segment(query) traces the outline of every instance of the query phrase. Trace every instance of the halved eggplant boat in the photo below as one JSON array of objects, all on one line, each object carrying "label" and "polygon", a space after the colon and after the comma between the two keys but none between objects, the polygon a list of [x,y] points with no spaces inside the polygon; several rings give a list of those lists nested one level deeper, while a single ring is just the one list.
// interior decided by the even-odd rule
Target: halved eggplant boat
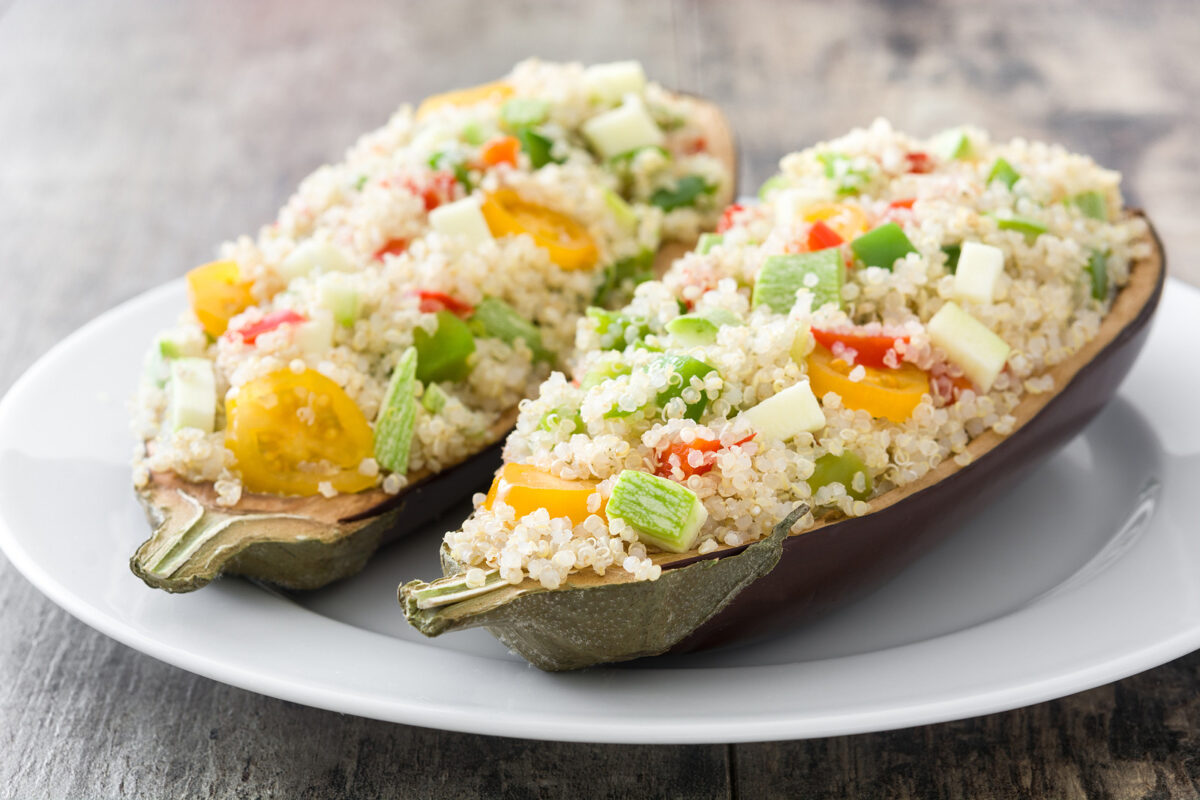
[{"label": "halved eggplant boat", "polygon": [[221,259],[188,273],[190,312],[157,339],[149,356],[135,424],[144,446],[134,465],[135,488],[154,531],[131,557],[131,570],[152,587],[180,593],[200,588],[222,573],[246,576],[294,589],[313,589],[357,572],[380,544],[442,513],[489,479],[499,462],[499,443],[515,422],[517,405],[570,351],[576,320],[590,303],[610,307],[709,231],[732,196],[736,158],[731,128],[715,105],[649,84],[636,62],[581,67],[529,61],[498,82],[431,98],[360,141],[340,164],[317,170],[255,241],[245,237],[224,247]]},{"label": "halved eggplant boat", "polygon": [[[644,326],[640,346],[581,357],[581,388],[599,368],[614,376],[628,362],[616,391],[574,389],[553,377],[524,411],[506,452],[507,464],[462,530],[447,534],[442,550],[444,579],[402,584],[399,598],[409,622],[428,636],[480,625],[542,670],[565,670],[746,639],[813,618],[878,587],[1073,436],[1108,402],[1144,343],[1165,277],[1162,246],[1141,213],[1120,211],[1116,176],[1062,150],[1027,144],[991,145],[980,131],[955,131],[918,143],[879,124],[788,158],[760,208],[744,210],[723,246],[731,252],[680,260],[659,286],[642,286],[638,295],[678,296],[694,309]],[[694,359],[712,371],[689,383],[698,393],[644,411],[631,374],[653,373],[652,358]],[[553,406],[561,418],[580,397],[580,433],[558,438],[534,431],[531,418]],[[602,461],[581,433],[617,448],[623,419],[638,420],[623,436],[630,452],[622,462]],[[772,329],[786,343],[789,325],[801,329],[790,348],[795,368],[770,355]],[[775,371],[748,381],[739,375],[739,348]],[[616,558],[592,559],[596,544],[615,547]],[[1013,322],[1010,311],[1023,306],[1038,318]],[[906,311],[892,298],[908,290]],[[853,264],[849,276],[838,276],[845,258]],[[1026,299],[1051,297],[1037,310]]]}]

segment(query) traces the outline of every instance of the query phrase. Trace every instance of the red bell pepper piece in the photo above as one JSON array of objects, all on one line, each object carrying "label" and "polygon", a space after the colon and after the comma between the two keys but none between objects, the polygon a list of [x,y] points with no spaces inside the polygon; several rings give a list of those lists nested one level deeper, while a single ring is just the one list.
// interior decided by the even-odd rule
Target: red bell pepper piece
[{"label": "red bell pepper piece", "polygon": [[915,151],[905,155],[909,163],[909,173],[930,173],[934,168],[934,164],[932,158],[926,153],[919,151]]},{"label": "red bell pepper piece", "polygon": [[436,171],[431,173],[425,181],[418,181],[411,179],[405,181],[404,186],[412,193],[422,198],[427,212],[453,199],[457,179],[453,172],[445,171]]},{"label": "red bell pepper piece", "polygon": [[420,299],[419,308],[422,313],[435,313],[442,310],[446,310],[464,319],[470,317],[474,311],[474,307],[464,302],[442,292],[429,290],[417,290],[413,293]]},{"label": "red bell pepper piece", "polygon": [[812,327],[811,331],[815,340],[821,345],[836,355],[840,355],[846,348],[855,351],[854,363],[876,368],[890,368],[885,359],[888,352],[895,349],[897,341],[909,342],[909,336],[899,336],[877,335],[838,331],[829,331]]},{"label": "red bell pepper piece", "polygon": [[888,205],[889,209],[906,209],[911,210],[915,202],[916,198],[905,198],[893,201]]},{"label": "red bell pepper piece", "polygon": [[236,336],[241,338],[245,344],[254,344],[259,336],[274,330],[282,325],[306,322],[308,318],[300,313],[290,310],[282,310],[269,313],[257,321],[248,324],[238,329],[229,332],[230,337]]},{"label": "red bell pepper piece", "polygon": [[807,247],[810,252],[814,252],[842,245],[845,241],[836,232],[822,221],[817,219],[810,228],[807,241]]},{"label": "red bell pepper piece", "polygon": [[403,239],[392,239],[374,253],[373,258],[380,261],[384,260],[384,257],[388,255],[399,255],[407,250],[409,244],[407,240]]}]

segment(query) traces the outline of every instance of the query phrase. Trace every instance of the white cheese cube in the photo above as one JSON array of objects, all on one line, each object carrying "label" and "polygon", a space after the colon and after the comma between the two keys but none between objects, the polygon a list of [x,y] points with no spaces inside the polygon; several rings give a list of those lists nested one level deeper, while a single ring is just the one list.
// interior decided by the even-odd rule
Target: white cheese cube
[{"label": "white cheese cube", "polygon": [[585,69],[583,76],[583,84],[590,97],[605,103],[616,103],[628,94],[640,94],[646,85],[646,78],[642,65],[636,61],[621,61],[594,65]]},{"label": "white cheese cube", "polygon": [[927,327],[932,343],[945,352],[948,358],[962,369],[965,374],[984,392],[989,391],[996,378],[1003,369],[1012,348],[983,324],[952,302],[947,302],[930,320]]},{"label": "white cheese cube", "polygon": [[494,238],[481,209],[482,198],[478,195],[473,195],[458,201],[442,205],[430,212],[429,220],[433,230],[445,236],[456,236],[465,238],[471,246],[476,246]]},{"label": "white cheese cube", "polygon": [[601,157],[610,158],[645,146],[661,146],[665,140],[663,134],[638,96],[628,96],[621,106],[591,118],[581,127],[584,134]]},{"label": "white cheese cube", "polygon": [[999,281],[1004,269],[1004,253],[1000,248],[975,242],[963,242],[955,274],[955,292],[961,298],[983,303],[989,303],[995,300]]},{"label": "white cheese cube", "polygon": [[353,270],[353,264],[340,248],[328,242],[309,239],[297,246],[279,265],[278,271],[283,278],[290,283],[294,278],[317,272],[345,272]]},{"label": "white cheese cube", "polygon": [[785,389],[742,413],[743,417],[755,431],[767,438],[785,441],[802,432],[814,432],[822,429],[827,423],[819,402],[812,391],[807,379]]}]

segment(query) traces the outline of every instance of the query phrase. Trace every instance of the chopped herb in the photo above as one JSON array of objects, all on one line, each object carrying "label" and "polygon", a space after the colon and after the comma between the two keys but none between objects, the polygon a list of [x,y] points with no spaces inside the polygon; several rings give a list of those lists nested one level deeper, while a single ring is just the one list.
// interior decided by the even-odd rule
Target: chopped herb
[{"label": "chopped herb", "polygon": [[650,203],[668,212],[679,208],[694,206],[701,195],[712,193],[717,188],[707,183],[703,178],[697,175],[688,175],[679,179],[674,189],[660,188],[653,193],[650,199]]},{"label": "chopped herb", "polygon": [[522,150],[528,154],[534,169],[538,169],[550,163],[561,163],[561,159],[555,158],[552,153],[554,143],[552,139],[530,128],[522,128],[515,131],[514,134],[521,144]]},{"label": "chopped herb", "polygon": [[961,244],[950,244],[941,247],[942,252],[946,254],[946,268],[952,274],[956,273],[957,266],[961,253]]},{"label": "chopped herb", "polygon": [[646,249],[636,255],[616,261],[605,268],[603,279],[594,296],[593,303],[598,306],[609,306],[618,293],[652,278],[653,272],[654,251]]},{"label": "chopped herb", "polygon": [[364,174],[359,176],[354,185],[356,190],[361,191],[368,180],[368,175]]}]

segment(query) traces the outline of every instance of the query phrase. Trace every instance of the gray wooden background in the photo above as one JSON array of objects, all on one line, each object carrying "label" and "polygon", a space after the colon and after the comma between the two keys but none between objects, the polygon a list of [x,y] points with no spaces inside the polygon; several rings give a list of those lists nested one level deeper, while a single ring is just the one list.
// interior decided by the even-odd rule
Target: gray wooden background
[{"label": "gray wooden background", "polygon": [[[0,2],[0,392],[59,338],[101,311],[210,258],[216,243],[267,221],[301,177],[384,119],[399,102],[498,75],[525,55],[593,61],[637,56],[662,83],[710,96],[726,106],[741,136],[743,189],[753,190],[783,153],[885,114],[901,127],[925,134],[967,119],[1001,136],[1046,137],[1085,151],[1126,174],[1128,197],[1149,210],[1164,236],[1174,275],[1200,284],[1200,155],[1200,4],[1193,2],[830,2],[485,2],[473,1],[332,3],[318,0],[127,2]],[[0,797],[641,797],[972,798],[1195,797],[1200,790],[1200,657],[1198,653],[1112,685],[1011,713],[890,733],[739,746],[637,747],[546,743],[439,732],[348,717],[257,696],[167,666],[96,634],[48,602],[0,556]]]}]

